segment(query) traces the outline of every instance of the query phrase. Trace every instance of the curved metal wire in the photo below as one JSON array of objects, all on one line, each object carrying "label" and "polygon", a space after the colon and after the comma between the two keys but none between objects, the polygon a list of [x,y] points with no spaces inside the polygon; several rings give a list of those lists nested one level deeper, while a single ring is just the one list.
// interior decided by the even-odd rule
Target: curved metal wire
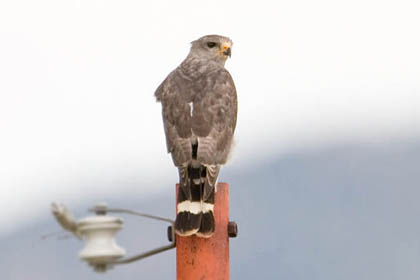
[{"label": "curved metal wire", "polygon": [[[106,210],[107,212],[118,213],[124,213],[139,216],[152,219],[168,222],[172,224],[174,223],[174,221],[170,219],[158,216],[147,214],[130,210],[117,208],[110,208]],[[91,209],[94,211],[95,211],[95,209]]]},{"label": "curved metal wire", "polygon": [[164,251],[169,250],[176,247],[175,240],[175,238],[172,243],[169,245],[164,246],[145,252],[141,254],[137,255],[127,258],[110,262],[106,264],[124,264],[129,263],[140,260],[147,257],[160,253]]}]

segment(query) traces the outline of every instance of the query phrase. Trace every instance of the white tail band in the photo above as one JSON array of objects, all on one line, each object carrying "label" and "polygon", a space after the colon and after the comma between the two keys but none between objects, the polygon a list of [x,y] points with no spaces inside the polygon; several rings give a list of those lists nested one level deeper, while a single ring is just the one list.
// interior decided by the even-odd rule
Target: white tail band
[{"label": "white tail band", "polygon": [[208,203],[197,202],[193,202],[186,200],[188,201],[184,201],[177,204],[177,213],[185,212],[189,212],[193,214],[206,213],[214,210],[214,204]]}]

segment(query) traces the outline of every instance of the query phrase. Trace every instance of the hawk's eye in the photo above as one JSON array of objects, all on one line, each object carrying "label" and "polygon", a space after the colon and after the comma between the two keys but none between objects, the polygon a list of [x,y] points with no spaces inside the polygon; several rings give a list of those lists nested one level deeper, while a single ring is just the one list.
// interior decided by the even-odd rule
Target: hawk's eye
[{"label": "hawk's eye", "polygon": [[209,48],[212,48],[216,46],[217,44],[214,42],[208,42],[207,45]]}]

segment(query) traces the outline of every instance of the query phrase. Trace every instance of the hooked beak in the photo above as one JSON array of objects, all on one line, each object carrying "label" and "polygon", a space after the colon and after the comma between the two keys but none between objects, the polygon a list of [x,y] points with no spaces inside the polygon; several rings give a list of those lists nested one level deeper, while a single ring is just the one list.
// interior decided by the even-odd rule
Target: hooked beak
[{"label": "hooked beak", "polygon": [[231,48],[230,47],[228,48],[225,50],[224,50],[223,54],[227,56],[231,57]]},{"label": "hooked beak", "polygon": [[231,57],[231,47],[232,47],[231,43],[226,43],[228,42],[221,44],[221,48],[220,52],[224,55],[230,57]]}]

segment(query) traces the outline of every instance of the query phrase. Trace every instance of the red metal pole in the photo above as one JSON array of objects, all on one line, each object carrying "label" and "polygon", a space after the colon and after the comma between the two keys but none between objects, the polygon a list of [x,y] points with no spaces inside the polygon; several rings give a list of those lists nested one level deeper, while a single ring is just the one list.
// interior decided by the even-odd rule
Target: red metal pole
[{"label": "red metal pole", "polygon": [[[229,185],[226,183],[218,183],[215,195],[215,205],[214,209],[215,225],[215,232],[211,238],[201,238],[194,235],[187,237],[176,236],[177,276],[177,280],[199,280],[203,279],[210,280],[229,280],[229,240],[228,233],[229,211]],[[176,190],[178,194],[178,184]]]}]

